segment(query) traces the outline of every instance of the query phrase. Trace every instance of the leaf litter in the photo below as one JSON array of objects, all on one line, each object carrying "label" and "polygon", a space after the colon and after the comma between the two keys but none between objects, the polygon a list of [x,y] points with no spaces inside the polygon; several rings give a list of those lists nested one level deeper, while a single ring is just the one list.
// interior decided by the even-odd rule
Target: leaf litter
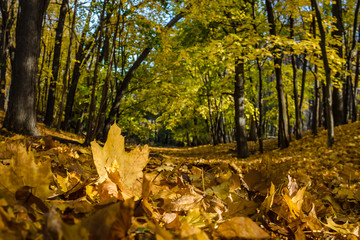
[{"label": "leaf litter", "polygon": [[110,129],[107,142],[102,146],[94,141],[89,148],[68,144],[62,144],[49,138],[41,139],[19,136],[0,136],[0,239],[195,239],[358,239],[360,227],[360,162],[360,122],[336,127],[336,144],[331,148],[326,148],[326,131],[322,131],[317,138],[307,134],[302,140],[292,142],[288,149],[278,150],[274,139],[265,141],[266,153],[262,155],[256,152],[256,145],[250,141],[249,146],[253,153],[248,159],[239,160],[234,157],[234,144],[188,148],[133,147],[130,152],[125,151],[124,139],[119,128],[114,124]]}]

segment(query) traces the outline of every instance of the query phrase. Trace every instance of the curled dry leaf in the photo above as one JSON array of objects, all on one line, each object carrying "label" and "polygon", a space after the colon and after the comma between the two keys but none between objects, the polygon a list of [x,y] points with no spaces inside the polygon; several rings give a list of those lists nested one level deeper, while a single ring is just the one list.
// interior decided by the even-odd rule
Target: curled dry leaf
[{"label": "curled dry leaf", "polygon": [[178,229],[181,225],[181,221],[180,223],[179,217],[177,213],[166,213],[162,216],[162,220],[164,223],[166,228],[169,229]]},{"label": "curled dry leaf", "polygon": [[302,187],[296,194],[294,197],[291,197],[286,194],[283,195],[283,197],[285,201],[289,208],[290,212],[293,217],[294,218],[299,217],[302,212],[302,205],[304,200],[304,196],[306,188],[307,187]]},{"label": "curled dry leaf", "polygon": [[132,223],[131,219],[133,215],[135,202],[134,204],[133,198],[128,200],[119,202],[115,204],[110,205],[97,211],[82,222],[82,226],[83,226],[89,231],[90,235],[90,239],[104,240],[113,239],[122,239],[127,236],[129,230]]}]

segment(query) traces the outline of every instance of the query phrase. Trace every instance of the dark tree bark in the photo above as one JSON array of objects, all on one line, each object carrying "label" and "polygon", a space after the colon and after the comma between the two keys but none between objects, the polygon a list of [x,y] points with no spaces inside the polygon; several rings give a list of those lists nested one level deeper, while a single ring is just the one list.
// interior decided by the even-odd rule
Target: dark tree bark
[{"label": "dark tree bark", "polygon": [[[263,91],[262,66],[259,59],[260,58],[256,58],[257,67],[258,67],[259,82],[258,97],[259,117],[259,121],[257,125],[257,131],[259,142],[259,149],[260,153],[263,153],[263,137],[264,131],[263,112]],[[252,10],[252,16],[253,20],[256,20],[255,7],[256,0],[255,2],[255,0],[251,2]],[[257,28],[256,24],[253,24],[253,28],[257,33]],[[259,47],[258,43],[255,43],[255,48],[259,48]]]},{"label": "dark tree bark", "polygon": [[235,88],[234,92],[235,114],[235,123],[236,131],[235,135],[237,146],[236,151],[237,149],[237,158],[245,158],[249,156],[247,141],[246,132],[245,109],[245,92],[244,85],[245,87],[244,70],[244,64],[243,60],[237,59],[235,65]]},{"label": "dark tree bark", "polygon": [[263,89],[262,84],[263,86],[262,71],[262,67],[259,60],[260,59],[256,59],[257,63],[259,75],[259,85],[258,96],[259,114],[258,135],[259,143],[259,147],[260,153],[263,153],[263,134],[264,130],[263,113]]},{"label": "dark tree bark", "polygon": [[[295,133],[296,139],[301,139],[302,137],[302,129],[301,112],[298,94],[298,90],[297,73],[296,58],[294,54],[292,52],[291,56],[291,60],[293,73],[293,90],[295,106]],[[293,17],[290,17],[290,38],[293,39],[294,37],[294,21]]]},{"label": "dark tree bark", "polygon": [[[74,103],[75,95],[78,83],[80,76],[80,70],[83,63],[84,65],[84,59],[87,52],[90,48],[92,44],[92,42],[85,42],[86,38],[86,34],[88,33],[89,29],[90,20],[92,15],[92,8],[95,1],[96,0],[92,0],[89,12],[88,13],[83,31],[82,32],[80,40],[75,57],[76,59],[74,66],[71,82],[69,87],[69,91],[66,100],[65,113],[65,117],[63,127],[64,130],[69,130],[73,112],[72,111]],[[97,34],[97,31],[95,31],[94,36],[98,35]]]},{"label": "dark tree bark", "polygon": [[248,140],[251,141],[256,141],[257,139],[257,126],[256,122],[255,118],[256,120],[256,115],[251,115],[250,118],[250,124],[249,135]]},{"label": "dark tree bark", "polygon": [[307,68],[308,62],[306,58],[307,54],[306,53],[306,49],[303,57],[303,64],[302,71],[303,69],[302,75],[301,90],[300,101],[299,105],[300,111],[301,111],[303,103],[305,92],[305,86],[306,80]]},{"label": "dark tree bark", "polygon": [[328,134],[328,138],[327,142],[329,147],[333,146],[334,140],[334,121],[332,109],[332,105],[331,78],[331,70],[329,66],[326,49],[326,38],[324,28],[323,28],[321,15],[318,4],[316,0],[311,0],[312,4],[315,9],[318,26],[320,33],[321,40],[319,44],[321,49],[323,62],[325,71],[326,81],[325,91],[326,103],[326,118]]},{"label": "dark tree bark", "polygon": [[[116,89],[116,94],[114,102],[112,104],[108,118],[106,119],[104,128],[103,133],[104,138],[107,138],[106,137],[111,125],[114,123],[116,116],[119,111],[121,101],[123,97],[134,74],[143,61],[144,61],[151,51],[152,47],[146,47],[133,64],[126,74],[123,81],[118,89]],[[170,20],[165,27],[165,29],[169,29],[173,27],[184,15],[184,13],[179,13],[179,14],[174,17],[174,18]]]},{"label": "dark tree bark", "polygon": [[360,51],[357,52],[356,65],[355,75],[354,90],[354,95],[352,104],[353,104],[352,122],[358,121],[357,120],[357,110],[358,106],[357,106],[358,86],[359,75],[360,59]]},{"label": "dark tree bark", "polygon": [[[89,115],[87,128],[87,132],[84,143],[85,145],[89,145],[93,137],[93,121],[95,115],[96,105],[96,88],[97,86],[99,66],[104,57],[104,53],[101,53],[101,49],[103,42],[104,23],[105,19],[104,18],[108,1],[109,0],[107,0],[103,3],[103,7],[100,18],[100,33],[97,42],[97,53],[94,71],[94,74],[92,80],[92,86],[91,99],[89,111]],[[110,19],[111,15],[112,14],[108,14],[108,20]]]},{"label": "dark tree bark", "polygon": [[[347,58],[347,69],[349,72],[349,74],[351,74],[352,64],[353,53],[354,53],[356,45],[359,41],[356,41],[356,31],[357,27],[359,10],[360,6],[360,0],[357,1],[357,2],[354,19],[353,28],[352,45]],[[355,76],[354,83],[354,87],[351,89],[352,93],[352,117],[352,122],[358,121],[357,120],[357,90],[358,86],[359,70],[359,51],[357,52],[356,61]],[[359,30],[360,32],[360,28],[359,26]]]},{"label": "dark tree bark", "polygon": [[19,0],[19,10],[16,28],[16,44],[14,64],[12,74],[12,79],[9,96],[9,106],[5,116],[4,127],[11,131],[23,134],[32,135],[38,135],[40,134],[37,127],[35,106],[36,102],[36,78],[38,70],[38,61],[40,53],[40,45],[41,39],[42,23],[49,1],[50,0]]},{"label": "dark tree bark", "polygon": [[59,131],[61,126],[63,113],[64,107],[65,105],[66,91],[68,83],[68,73],[70,69],[71,57],[71,53],[73,42],[75,27],[77,8],[77,0],[75,0],[74,5],[75,6],[70,30],[70,37],[66,64],[64,73],[63,78],[63,87],[60,105],[59,109],[58,120],[56,130]]},{"label": "dark tree bark", "polygon": [[15,0],[12,0],[9,7],[9,0],[0,0],[0,8],[2,20],[1,23],[1,31],[2,35],[0,39],[0,110],[5,110],[6,94],[5,96],[6,84],[6,72],[8,64],[7,63],[8,57],[9,57],[7,52],[9,48],[10,40],[10,32],[13,25],[15,19],[14,12],[14,8]]},{"label": "dark tree bark", "polygon": [[[335,126],[342,124],[347,118],[347,104],[346,104],[348,97],[347,91],[348,87],[347,88],[348,83],[345,83],[342,90],[338,88],[334,87],[333,92],[332,98],[333,104],[334,122]],[[342,17],[341,0],[336,0],[332,6],[332,15],[337,19],[336,24],[336,29],[332,32],[332,36],[339,39],[343,39],[343,32],[344,32],[343,28]],[[343,46],[333,46],[336,48],[338,56],[343,59]],[[343,80],[343,75],[339,73],[336,73],[335,76],[341,83]]]},{"label": "dark tree bark", "polygon": [[[116,39],[118,36],[119,27],[117,27],[114,32],[112,40],[113,44],[111,49],[110,58],[107,56],[105,56],[105,61],[108,66],[108,67],[103,87],[101,99],[95,126],[94,130],[94,134],[95,134],[92,138],[93,140],[96,136],[96,138],[101,139],[103,138],[102,134],[103,132],[102,130],[104,126],[106,118],[106,113],[108,106],[108,96],[112,71],[112,67],[115,57]],[[121,14],[119,12],[117,15],[116,27],[120,25],[120,18]],[[105,41],[105,45],[109,45],[110,38],[109,37],[109,33],[107,33],[107,37],[106,37]],[[106,55],[109,55],[109,46],[103,50],[104,52],[107,48],[107,52]],[[124,25],[122,25],[121,31],[123,31],[124,27]],[[107,32],[109,31],[109,28],[107,28]]]},{"label": "dark tree bark", "polygon": [[315,71],[314,78],[315,76],[314,91],[314,101],[313,118],[312,127],[313,135],[317,136],[318,132],[319,115],[320,103],[320,87],[319,82],[317,78],[317,73],[318,69],[316,65],[315,66]]},{"label": "dark tree bark", "polygon": [[[318,128],[320,116],[320,87],[321,89],[319,82],[317,78],[318,69],[317,65],[314,65],[314,90],[314,101],[313,116],[312,129],[313,135],[317,136],[318,134]],[[317,18],[313,17],[312,25],[313,35],[314,39],[316,39],[316,19]]]},{"label": "dark tree bark", "polygon": [[[282,64],[281,49],[276,45],[273,50],[274,59],[274,63],[276,82],[276,86],[278,98],[279,108],[279,142],[281,148],[285,148],[289,146],[290,142],[288,131],[288,120],[286,112],[286,103],[284,91],[283,87],[282,72],[281,66]],[[276,36],[276,28],[275,21],[272,4],[272,0],[266,0],[266,5],[268,21],[270,25],[270,33],[272,36]]]},{"label": "dark tree bark", "polygon": [[65,21],[67,10],[68,0],[63,0],[60,9],[58,20],[58,24],[56,28],[55,43],[53,59],[52,70],[52,77],[50,81],[50,85],[48,95],[46,111],[45,116],[44,123],[49,126],[52,124],[53,120],[53,116],[54,112],[56,88],[58,76],[58,74],[60,66],[60,61],[62,41],[63,32]]}]

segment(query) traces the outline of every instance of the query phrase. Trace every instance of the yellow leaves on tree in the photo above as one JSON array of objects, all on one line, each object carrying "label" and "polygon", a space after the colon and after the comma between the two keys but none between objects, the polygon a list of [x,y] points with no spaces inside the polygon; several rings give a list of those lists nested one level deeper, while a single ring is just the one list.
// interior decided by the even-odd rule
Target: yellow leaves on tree
[{"label": "yellow leaves on tree", "polygon": [[[149,153],[148,146],[141,147],[137,147],[130,152],[125,152],[124,138],[121,134],[121,129],[115,124],[110,127],[107,140],[103,148],[97,143],[95,141],[91,142],[91,147],[93,154],[94,161],[99,177],[98,183],[102,183],[109,179],[116,184],[121,191],[127,193],[122,197],[129,198],[133,195],[137,197],[141,196],[142,183],[141,179],[143,174],[142,171],[148,162],[149,161],[148,157]],[[111,186],[111,194],[116,195],[113,190],[113,186]],[[120,178],[113,177],[117,175]],[[115,182],[114,178],[117,179]]]}]

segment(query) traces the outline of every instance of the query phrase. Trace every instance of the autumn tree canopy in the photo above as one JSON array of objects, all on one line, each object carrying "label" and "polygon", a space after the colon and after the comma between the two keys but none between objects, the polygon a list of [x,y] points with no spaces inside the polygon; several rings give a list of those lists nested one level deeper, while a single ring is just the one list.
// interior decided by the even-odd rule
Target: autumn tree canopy
[{"label": "autumn tree canopy", "polygon": [[[263,138],[278,137],[279,146],[286,149],[293,135],[300,140],[303,131],[310,129],[316,134],[318,128],[323,126],[329,130],[328,146],[332,146],[334,139],[333,126],[357,120],[358,116],[359,40],[359,26],[358,21],[359,1],[309,1],[242,0],[230,1],[179,1],[163,0],[159,1],[69,0],[51,0],[43,16],[31,16],[41,24],[38,61],[36,74],[31,77],[34,87],[33,97],[28,93],[26,103],[34,102],[36,107],[21,106],[46,125],[84,135],[87,145],[94,139],[105,140],[110,125],[115,122],[123,129],[123,133],[133,142],[149,142],[160,145],[185,145],[216,144],[237,141],[237,156],[248,157],[247,140],[259,140],[261,150]],[[28,10],[22,7],[23,1],[0,1],[1,19],[0,73],[1,81],[0,107],[8,110],[4,126],[11,130],[28,134],[36,133],[36,123],[31,123],[32,130],[20,126],[12,120],[21,115],[22,109],[14,106],[24,94],[20,87],[31,88],[26,85],[18,85],[18,81],[26,82],[17,69],[26,59],[22,54],[35,50],[35,46],[23,51],[21,41],[31,40],[20,24]]]}]

